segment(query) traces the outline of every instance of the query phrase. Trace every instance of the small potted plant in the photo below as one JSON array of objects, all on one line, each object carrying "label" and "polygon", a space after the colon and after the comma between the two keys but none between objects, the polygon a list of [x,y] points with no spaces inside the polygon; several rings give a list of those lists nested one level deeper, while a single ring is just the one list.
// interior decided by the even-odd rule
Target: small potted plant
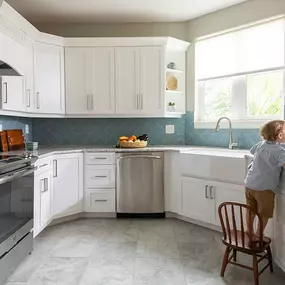
[{"label": "small potted plant", "polygon": [[169,102],[168,105],[168,111],[171,112],[175,112],[175,103],[173,102]]}]

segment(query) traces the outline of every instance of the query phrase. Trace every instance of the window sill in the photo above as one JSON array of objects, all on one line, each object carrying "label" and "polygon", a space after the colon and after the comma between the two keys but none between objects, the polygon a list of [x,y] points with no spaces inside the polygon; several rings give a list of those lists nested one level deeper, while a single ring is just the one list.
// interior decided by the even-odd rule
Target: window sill
[{"label": "window sill", "polygon": [[[268,121],[271,121],[268,119],[260,119],[256,120],[232,120],[232,129],[259,129],[262,125]],[[195,121],[194,124],[195,129],[215,129],[216,125],[218,120],[216,121]],[[220,127],[222,129],[227,129],[229,128],[229,124],[228,121],[224,120],[222,122],[221,120]]]}]

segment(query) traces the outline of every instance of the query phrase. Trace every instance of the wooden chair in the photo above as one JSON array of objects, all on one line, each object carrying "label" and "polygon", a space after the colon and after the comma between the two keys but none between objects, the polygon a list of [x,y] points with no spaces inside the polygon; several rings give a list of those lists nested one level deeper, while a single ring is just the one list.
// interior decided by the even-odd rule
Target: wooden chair
[{"label": "wooden chair", "polygon": [[[272,255],[270,246],[271,240],[268,238],[263,236],[262,225],[263,222],[261,217],[258,213],[254,212],[252,208],[243,204],[231,202],[225,202],[220,205],[218,211],[223,233],[222,241],[226,246],[221,272],[221,276],[223,277],[227,266],[230,263],[253,271],[254,277],[255,285],[259,285],[259,275],[262,274],[269,266],[272,273],[273,271],[273,266]],[[246,225],[246,212],[249,212],[250,222],[253,225],[254,217],[257,217],[257,220],[260,226],[259,239],[257,240],[253,240],[254,227],[249,227],[247,232],[245,231]],[[237,262],[237,252],[241,252],[253,256],[253,266],[250,267]],[[260,272],[258,265],[264,259],[268,259],[268,263]],[[240,226],[237,225],[237,218],[240,219]]]}]

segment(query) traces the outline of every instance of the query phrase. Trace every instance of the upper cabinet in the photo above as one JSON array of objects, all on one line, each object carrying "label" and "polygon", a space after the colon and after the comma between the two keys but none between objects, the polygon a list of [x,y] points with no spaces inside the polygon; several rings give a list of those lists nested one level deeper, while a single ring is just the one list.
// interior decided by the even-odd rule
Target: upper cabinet
[{"label": "upper cabinet", "polygon": [[115,53],[115,57],[116,91],[116,113],[126,115],[139,114],[140,110],[139,77],[139,48],[130,48],[126,47],[124,48],[117,48]]},{"label": "upper cabinet", "polygon": [[164,67],[164,49],[160,47],[135,48],[123,47],[121,48],[116,48],[115,65],[115,70],[116,78],[115,82],[116,90],[116,114],[128,115],[132,114],[141,116],[144,115],[162,115],[164,111],[163,97]]},{"label": "upper cabinet", "polygon": [[114,76],[114,48],[102,48],[65,48],[65,64],[66,86],[66,115],[83,114],[113,114],[115,110]]},{"label": "upper cabinet", "polygon": [[35,75],[35,107],[38,113],[55,114],[64,114],[65,110],[64,101],[64,51],[63,47],[58,46],[39,42],[36,42],[35,47],[34,59]]}]

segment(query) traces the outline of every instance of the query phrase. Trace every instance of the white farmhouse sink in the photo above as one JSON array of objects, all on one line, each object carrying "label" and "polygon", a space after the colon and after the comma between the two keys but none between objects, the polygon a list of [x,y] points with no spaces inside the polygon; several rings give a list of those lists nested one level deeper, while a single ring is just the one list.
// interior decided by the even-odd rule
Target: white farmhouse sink
[{"label": "white farmhouse sink", "polygon": [[221,181],[225,182],[238,184],[243,185],[247,169],[248,161],[246,157],[250,155],[249,151],[245,150],[232,150],[219,148],[193,147],[193,149],[184,150],[180,151],[180,170],[182,175],[193,177],[200,177],[209,180]]},{"label": "white farmhouse sink", "polygon": [[247,150],[234,150],[219,148],[204,148],[200,147],[202,148],[196,148],[185,150],[180,151],[180,153],[194,154],[215,156],[230,157],[243,158],[247,155],[250,155],[250,152]]}]

